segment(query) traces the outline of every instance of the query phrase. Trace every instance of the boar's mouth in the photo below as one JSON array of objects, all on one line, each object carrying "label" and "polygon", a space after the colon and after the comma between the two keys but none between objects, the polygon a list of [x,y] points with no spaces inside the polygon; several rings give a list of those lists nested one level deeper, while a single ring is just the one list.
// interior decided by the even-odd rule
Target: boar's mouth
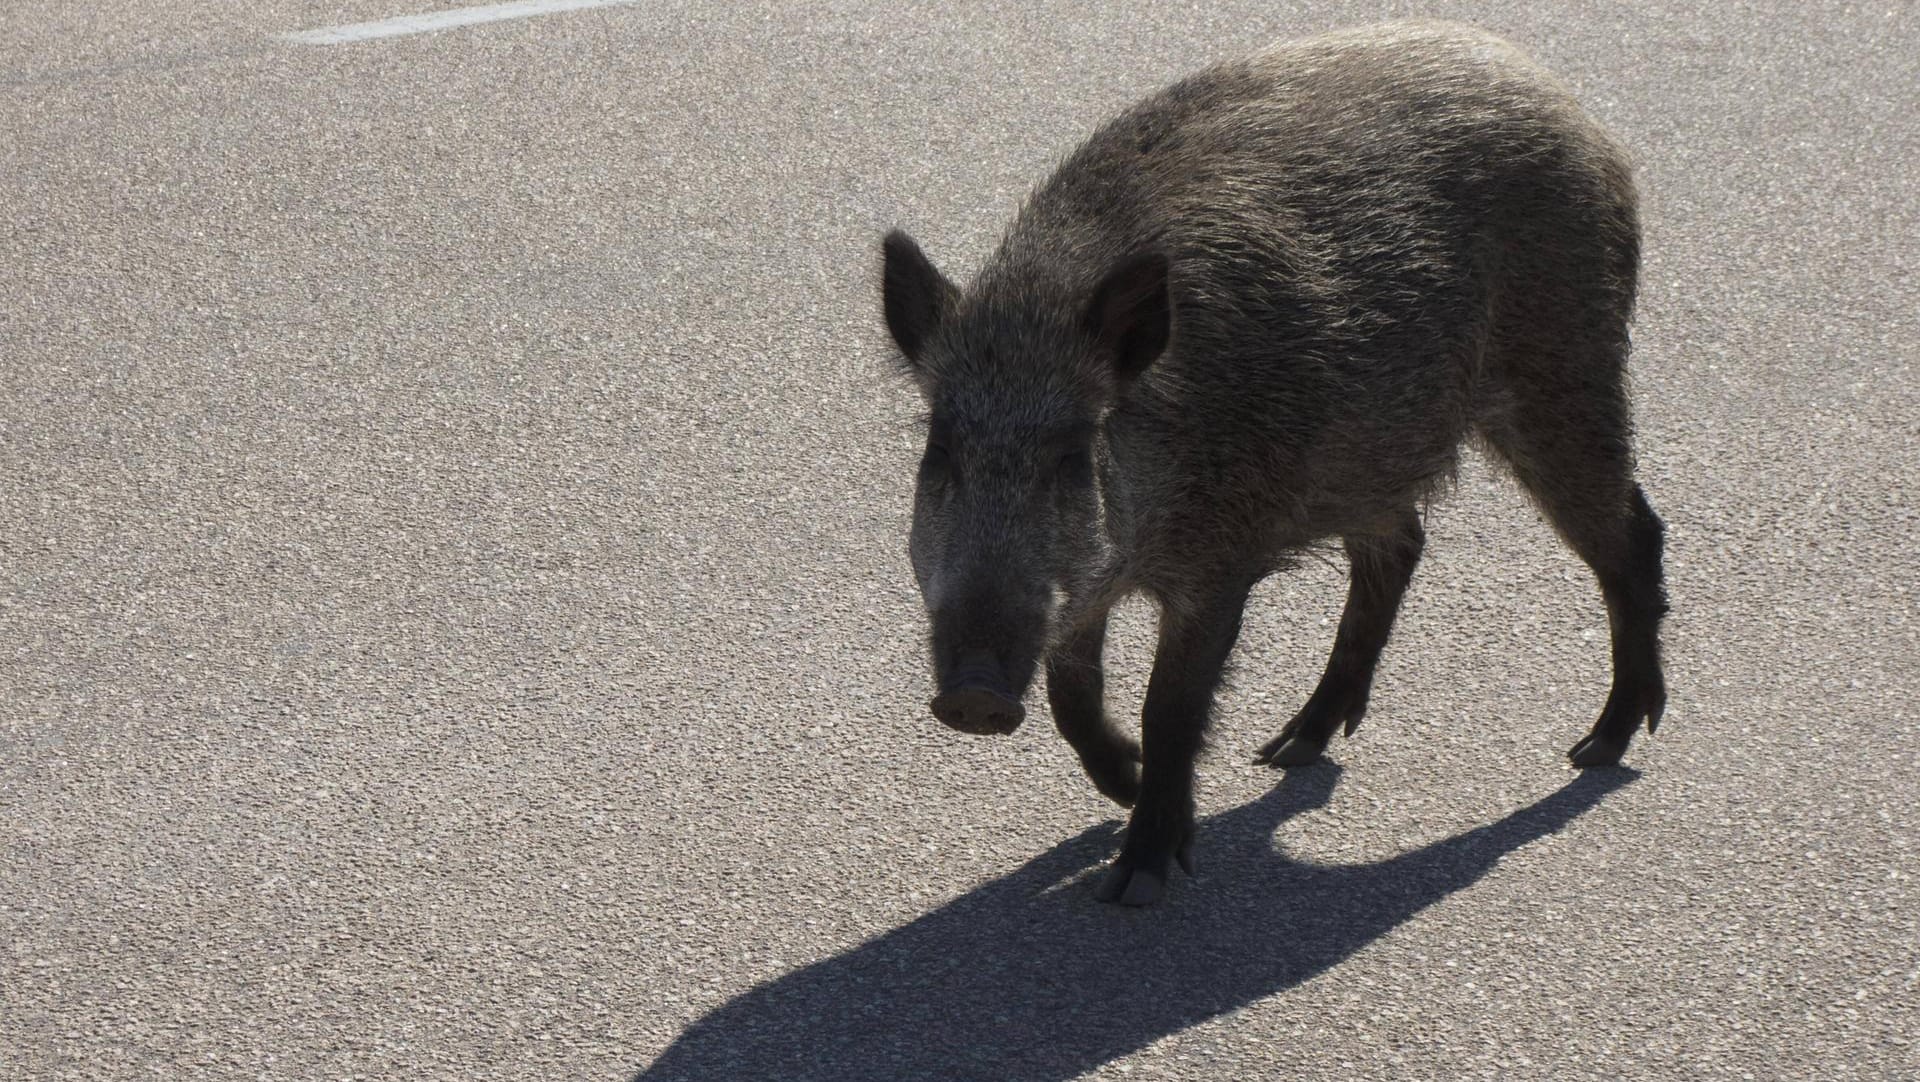
[{"label": "boar's mouth", "polygon": [[928,705],[937,719],[955,730],[976,735],[1004,735],[1014,732],[1024,719],[1024,707],[1011,689],[1002,668],[992,656],[984,652],[973,652],[961,658],[943,683],[943,689]]}]

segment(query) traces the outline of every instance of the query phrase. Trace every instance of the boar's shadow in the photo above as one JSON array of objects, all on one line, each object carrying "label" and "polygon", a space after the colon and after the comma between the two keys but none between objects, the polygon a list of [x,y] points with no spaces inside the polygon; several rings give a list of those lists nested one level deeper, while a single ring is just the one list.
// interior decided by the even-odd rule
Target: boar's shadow
[{"label": "boar's shadow", "polygon": [[1630,770],[1586,771],[1558,791],[1493,823],[1378,863],[1319,867],[1275,852],[1271,836],[1285,819],[1328,803],[1340,769],[1326,763],[1290,772],[1271,793],[1247,805],[1201,821],[1198,854],[1219,871],[1175,886],[1158,906],[1136,912],[1098,904],[1086,880],[1117,848],[1118,826],[1110,822],[1084,831],[1019,868],[888,934],[747,991],[691,1025],[634,1082],[717,1082],[741,1079],[899,1082],[914,1079],[1050,1082],[1071,1079],[1173,1033],[1306,981],[1332,967],[1433,903],[1478,881],[1502,856],[1561,828],[1638,775]]}]

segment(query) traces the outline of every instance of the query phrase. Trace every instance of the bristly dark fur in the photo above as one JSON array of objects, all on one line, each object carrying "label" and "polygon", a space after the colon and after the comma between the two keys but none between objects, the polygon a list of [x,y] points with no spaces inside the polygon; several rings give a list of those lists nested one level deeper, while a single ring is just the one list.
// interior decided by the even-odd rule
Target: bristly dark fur
[{"label": "bristly dark fur", "polygon": [[[887,321],[930,402],[936,432],[916,503],[914,557],[935,625],[937,674],[944,642],[994,650],[1016,696],[1034,671],[1027,651],[1053,645],[1049,692],[1056,719],[1103,791],[1136,807],[1127,845],[1103,894],[1131,902],[1152,896],[1191,829],[1191,760],[1250,587],[1315,540],[1341,538],[1354,570],[1348,605],[1322,685],[1259,760],[1284,766],[1316,758],[1334,729],[1358,724],[1377,659],[1423,545],[1416,506],[1452,473],[1462,441],[1482,437],[1599,577],[1614,625],[1615,691],[1593,732],[1570,753],[1581,766],[1616,763],[1642,721],[1657,722],[1665,696],[1658,655],[1660,525],[1632,477],[1631,430],[1624,375],[1639,255],[1636,203],[1626,155],[1553,78],[1506,42],[1468,27],[1403,22],[1290,43],[1206,70],[1143,101],[1094,134],[1035,192],[972,285],[956,291],[901,233],[886,239]],[[1135,590],[1162,606],[1161,642],[1144,716],[1144,776],[1099,703],[1098,647],[1108,607]],[[1082,453],[1095,465],[1084,499],[1060,484],[1056,463]],[[1083,448],[1062,451],[1067,430],[1089,432]]]}]

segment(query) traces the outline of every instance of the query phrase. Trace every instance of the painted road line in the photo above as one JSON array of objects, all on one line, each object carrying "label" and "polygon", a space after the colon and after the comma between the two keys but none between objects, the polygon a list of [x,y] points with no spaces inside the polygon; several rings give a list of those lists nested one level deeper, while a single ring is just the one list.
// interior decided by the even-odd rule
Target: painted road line
[{"label": "painted road line", "polygon": [[428,32],[469,25],[598,7],[629,4],[636,0],[516,0],[512,2],[483,5],[289,33],[278,35],[282,40],[307,45],[331,45]]}]

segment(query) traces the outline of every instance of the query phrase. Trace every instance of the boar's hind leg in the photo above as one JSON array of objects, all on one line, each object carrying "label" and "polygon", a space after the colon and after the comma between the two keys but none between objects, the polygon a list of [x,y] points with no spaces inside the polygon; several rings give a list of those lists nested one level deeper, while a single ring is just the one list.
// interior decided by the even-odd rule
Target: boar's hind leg
[{"label": "boar's hind leg", "polygon": [[1114,728],[1104,711],[1104,679],[1102,656],[1107,620],[1104,613],[1077,632],[1047,660],[1047,692],[1055,724],[1075,752],[1098,791],[1124,807],[1133,807],[1140,792],[1140,745]]},{"label": "boar's hind leg", "polygon": [[1666,700],[1658,637],[1659,621],[1667,610],[1662,571],[1663,525],[1633,479],[1626,402],[1615,364],[1585,368],[1585,372],[1610,372],[1615,378],[1580,388],[1578,393],[1557,393],[1536,409],[1525,402],[1510,416],[1485,428],[1486,435],[1568,544],[1595,571],[1605,599],[1611,635],[1613,680],[1610,696],[1591,732],[1568,752],[1573,763],[1581,768],[1617,765],[1643,719],[1652,733],[1661,719]]},{"label": "boar's hind leg", "polygon": [[1144,704],[1142,725],[1143,765],[1141,787],[1121,851],[1095,892],[1101,900],[1130,905],[1150,904],[1163,894],[1170,864],[1176,860],[1191,875],[1193,868],[1191,849],[1194,828],[1193,767],[1201,746],[1213,697],[1240,629],[1245,603],[1254,581],[1251,577],[1224,582],[1206,603],[1189,608],[1163,604],[1156,654]]},{"label": "boar's hind leg", "polygon": [[1318,759],[1337,727],[1350,737],[1364,716],[1377,663],[1389,637],[1398,609],[1425,544],[1417,507],[1409,504],[1396,515],[1389,529],[1380,534],[1347,536],[1344,540],[1351,566],[1349,594],[1330,657],[1318,686],[1303,707],[1278,736],[1258,750],[1255,761],[1278,768],[1308,764]]},{"label": "boar's hind leg", "polygon": [[1638,485],[1633,484],[1623,513],[1616,512],[1605,546],[1594,546],[1603,558],[1580,551],[1599,576],[1608,611],[1614,675],[1609,698],[1591,732],[1568,752],[1573,763],[1580,768],[1617,765],[1643,718],[1650,734],[1658,727],[1666,702],[1657,627],[1667,608],[1662,580],[1663,526]]}]

